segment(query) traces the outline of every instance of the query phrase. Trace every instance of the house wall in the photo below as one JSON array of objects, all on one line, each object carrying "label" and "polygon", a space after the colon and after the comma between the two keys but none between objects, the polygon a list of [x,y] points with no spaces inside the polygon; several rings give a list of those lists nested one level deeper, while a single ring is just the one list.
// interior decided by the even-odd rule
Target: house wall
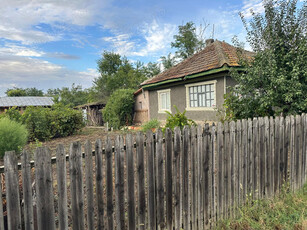
[{"label": "house wall", "polygon": [[203,83],[209,82],[216,81],[216,95],[215,93],[216,99],[216,107],[218,108],[223,106],[224,100],[224,93],[228,90],[224,87],[228,85],[235,85],[235,81],[227,77],[226,73],[222,74],[218,74],[213,77],[200,80],[199,79],[195,80],[187,80],[184,85],[166,86],[165,87],[149,91],[150,110],[149,114],[150,118],[156,118],[159,120],[166,120],[167,116],[166,112],[162,113],[158,113],[158,95],[157,90],[170,89],[171,91],[170,95],[171,105],[171,110],[173,114],[177,112],[173,106],[176,105],[181,112],[187,109],[186,115],[189,118],[200,123],[208,121],[217,121],[218,119],[216,110],[211,108],[207,110],[195,111],[188,111],[187,106],[186,89],[185,85],[190,84],[198,82],[205,82]]},{"label": "house wall", "polygon": [[149,107],[149,94],[148,90],[143,90],[145,91],[138,93],[140,94],[135,95],[134,113],[134,117],[133,122],[136,123],[143,123],[148,121],[149,119],[150,121],[149,115],[149,111],[148,113]]}]

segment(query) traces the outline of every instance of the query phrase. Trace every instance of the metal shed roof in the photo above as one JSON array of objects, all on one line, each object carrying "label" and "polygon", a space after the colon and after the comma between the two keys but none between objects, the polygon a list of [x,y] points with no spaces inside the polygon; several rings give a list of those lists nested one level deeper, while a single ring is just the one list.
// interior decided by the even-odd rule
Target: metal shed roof
[{"label": "metal shed roof", "polygon": [[19,107],[28,106],[50,106],[54,104],[53,99],[52,97],[36,97],[32,96],[34,97],[0,97],[0,107],[10,107],[15,106]]}]

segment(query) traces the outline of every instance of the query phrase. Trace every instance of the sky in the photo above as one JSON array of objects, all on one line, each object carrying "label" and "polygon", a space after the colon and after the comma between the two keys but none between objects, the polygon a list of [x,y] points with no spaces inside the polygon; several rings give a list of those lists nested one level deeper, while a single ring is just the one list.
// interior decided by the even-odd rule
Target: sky
[{"label": "sky", "polygon": [[104,51],[112,51],[126,57],[133,62],[138,61],[145,63],[159,61],[161,56],[176,52],[170,45],[173,40],[173,36],[178,33],[178,26],[193,21],[197,26],[210,24],[205,31],[204,37],[222,40],[230,43],[234,35],[238,36],[239,40],[245,42],[246,33],[238,13],[243,12],[246,18],[250,17],[250,8],[257,12],[263,12],[261,1],[257,0],[236,0],[232,1],[220,0],[211,1],[205,0],[131,0],[127,1],[121,0],[0,0],[1,4],[0,13],[0,96],[5,96],[5,92],[8,88],[19,87],[23,88],[34,87],[45,91],[50,88],[56,88],[69,87],[74,83],[85,88],[91,87],[94,79],[99,76],[97,69],[97,61]]}]

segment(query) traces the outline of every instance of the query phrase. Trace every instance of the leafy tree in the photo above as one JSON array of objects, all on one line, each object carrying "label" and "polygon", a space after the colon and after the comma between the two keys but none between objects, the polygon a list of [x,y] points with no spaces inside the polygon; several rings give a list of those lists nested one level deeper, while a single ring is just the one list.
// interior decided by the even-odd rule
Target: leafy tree
[{"label": "leafy tree", "polygon": [[67,87],[58,88],[54,89],[48,89],[47,91],[47,95],[50,96],[54,97],[54,101],[62,104],[69,107],[75,107],[75,106],[87,103],[89,100],[89,94],[90,94],[89,90],[85,89],[83,90],[81,85],[78,85],[72,84],[71,88]]},{"label": "leafy tree", "polygon": [[176,64],[176,60],[175,55],[173,58],[171,53],[170,52],[167,56],[161,56],[161,61],[164,68],[164,69],[168,69],[172,67]]},{"label": "leafy tree", "polygon": [[298,8],[296,0],[284,1],[277,1],[269,0],[262,2],[265,10],[264,15],[252,12],[253,17],[248,23],[241,14],[241,17],[247,33],[247,40],[256,53],[253,60],[241,59],[241,65],[247,70],[243,72],[233,71],[231,75],[238,82],[238,86],[234,88],[230,94],[225,97],[226,116],[236,119],[261,116],[280,115],[286,115],[307,112],[307,67],[306,63],[307,53],[307,44],[306,33],[307,24],[306,20],[307,12],[307,6],[305,1],[302,7]]},{"label": "leafy tree", "polygon": [[188,22],[184,25],[182,25],[178,27],[179,31],[177,35],[174,35],[174,37],[175,41],[171,43],[171,47],[175,48],[177,49],[176,53],[179,58],[185,59],[192,55],[203,48],[205,44],[202,38],[199,38],[196,32],[196,27],[194,23],[195,22]]},{"label": "leafy tree", "polygon": [[133,118],[134,96],[133,94],[134,90],[130,89],[118,89],[111,95],[107,103],[105,108],[102,110],[104,121],[109,122],[110,126],[115,127],[113,128],[118,129],[123,126],[131,124]]},{"label": "leafy tree", "polygon": [[145,77],[152,77],[157,75],[161,72],[160,65],[159,63],[150,62],[145,66],[143,67],[145,75],[147,76]]},{"label": "leafy tree", "polygon": [[100,73],[100,76],[94,80],[93,91],[96,95],[95,94],[95,98],[100,100],[102,99],[106,100],[115,90],[120,89],[126,89],[128,88],[133,89],[137,89],[139,85],[142,81],[146,80],[146,73],[152,73],[154,68],[152,65],[152,69],[144,69],[143,63],[137,62],[134,66],[126,57],[122,57],[118,54],[111,52],[106,51],[102,54],[102,58],[98,62],[98,69]]},{"label": "leafy tree", "polygon": [[43,91],[36,88],[35,87],[31,88],[24,88],[26,89],[20,88],[15,87],[11,89],[7,89],[5,93],[6,93],[7,96],[11,97],[28,96],[44,96],[44,95]]}]

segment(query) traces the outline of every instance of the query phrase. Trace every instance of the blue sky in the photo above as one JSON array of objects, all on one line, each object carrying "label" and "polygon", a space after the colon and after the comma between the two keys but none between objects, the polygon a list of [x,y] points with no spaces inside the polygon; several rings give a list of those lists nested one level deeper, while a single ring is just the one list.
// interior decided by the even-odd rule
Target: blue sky
[{"label": "blue sky", "polygon": [[0,96],[4,96],[5,89],[15,87],[35,87],[45,91],[49,88],[55,88],[69,86],[73,83],[80,84],[85,88],[90,87],[94,78],[98,76],[96,63],[104,50],[113,51],[126,56],[133,61],[139,60],[145,63],[159,61],[160,57],[174,51],[169,47],[179,26],[193,20],[197,26],[201,24],[210,24],[205,33],[205,38],[210,38],[212,34],[212,28],[214,24],[214,38],[231,43],[231,38],[236,34],[241,41],[245,41],[245,33],[238,12],[243,12],[247,18],[251,16],[249,12],[251,8],[258,12],[263,12],[260,0],[242,1],[237,0],[233,1],[218,0],[212,1],[200,0],[194,1],[170,0],[166,1],[138,0],[38,0],[1,0],[0,17]]}]

